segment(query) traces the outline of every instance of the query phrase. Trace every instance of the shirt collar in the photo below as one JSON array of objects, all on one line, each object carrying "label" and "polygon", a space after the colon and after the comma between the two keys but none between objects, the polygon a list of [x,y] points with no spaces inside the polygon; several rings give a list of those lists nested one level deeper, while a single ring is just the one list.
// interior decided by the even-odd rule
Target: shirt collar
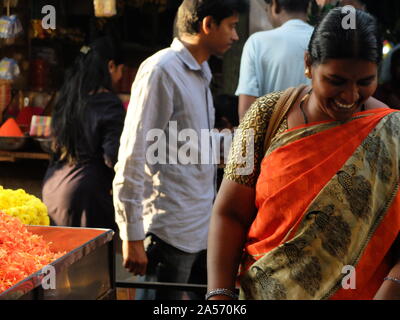
[{"label": "shirt collar", "polygon": [[181,60],[190,70],[197,71],[202,71],[203,74],[207,81],[210,82],[212,77],[211,71],[207,61],[203,62],[200,66],[199,64],[195,59],[190,52],[178,38],[174,38],[174,39],[171,45],[171,49],[175,51],[177,55]]},{"label": "shirt collar", "polygon": [[302,25],[307,24],[307,23],[300,19],[291,19],[287,21],[280,27],[286,27],[294,25]]}]

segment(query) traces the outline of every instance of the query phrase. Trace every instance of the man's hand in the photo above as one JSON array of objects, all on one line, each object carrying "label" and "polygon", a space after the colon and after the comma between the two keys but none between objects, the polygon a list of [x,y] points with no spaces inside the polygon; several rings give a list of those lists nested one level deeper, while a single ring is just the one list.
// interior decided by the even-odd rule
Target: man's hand
[{"label": "man's hand", "polygon": [[148,260],[144,247],[143,240],[135,241],[130,241],[124,240],[122,244],[123,260],[123,266],[135,275],[141,275],[141,276],[145,275],[147,266]]}]

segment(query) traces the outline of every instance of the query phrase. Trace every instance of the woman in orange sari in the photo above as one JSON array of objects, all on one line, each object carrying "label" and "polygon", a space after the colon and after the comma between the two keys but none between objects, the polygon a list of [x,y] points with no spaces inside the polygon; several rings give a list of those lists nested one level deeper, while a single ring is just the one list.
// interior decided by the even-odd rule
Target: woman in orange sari
[{"label": "woman in orange sari", "polygon": [[[272,93],[258,99],[247,113],[240,126],[241,134],[235,137],[224,178],[215,203],[209,233],[208,256],[208,299],[233,299],[239,264],[240,298],[248,299],[400,299],[400,251],[397,246],[400,227],[400,198],[398,190],[400,175],[400,114],[372,97],[377,85],[377,71],[381,58],[382,47],[375,19],[367,13],[357,10],[355,14],[356,28],[344,29],[341,23],[347,14],[338,8],[330,11],[316,28],[305,56],[306,74],[312,81],[312,87],[292,90],[290,106],[268,148],[264,149],[266,131],[275,108],[280,108],[282,98],[287,92]],[[243,171],[250,159],[254,167],[248,172]]]}]

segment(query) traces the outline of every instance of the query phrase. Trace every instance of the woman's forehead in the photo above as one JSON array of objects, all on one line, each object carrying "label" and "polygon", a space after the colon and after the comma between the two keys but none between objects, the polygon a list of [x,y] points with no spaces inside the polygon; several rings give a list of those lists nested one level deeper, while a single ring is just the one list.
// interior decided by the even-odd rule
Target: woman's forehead
[{"label": "woman's forehead", "polygon": [[376,74],[378,67],[376,63],[370,61],[359,59],[329,59],[321,64],[317,65],[317,70],[325,74],[335,75],[340,76],[344,78],[363,78],[371,76]]}]

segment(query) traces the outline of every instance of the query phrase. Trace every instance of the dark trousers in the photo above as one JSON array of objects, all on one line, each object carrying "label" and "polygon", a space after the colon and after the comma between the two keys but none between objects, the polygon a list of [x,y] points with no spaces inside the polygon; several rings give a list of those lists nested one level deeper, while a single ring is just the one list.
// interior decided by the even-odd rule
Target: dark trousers
[{"label": "dark trousers", "polygon": [[[205,250],[198,253],[188,253],[180,250],[168,244],[153,234],[149,234],[150,242],[146,249],[147,256],[149,261],[146,274],[143,278],[138,280],[152,282],[193,283],[200,284],[202,281],[205,285],[207,276],[203,274],[206,272],[205,257]],[[145,300],[181,300],[183,296],[183,291],[175,290],[166,288],[154,290],[150,289],[141,290],[137,290],[137,294],[136,299]],[[201,299],[198,296],[190,294],[191,299]]]}]

